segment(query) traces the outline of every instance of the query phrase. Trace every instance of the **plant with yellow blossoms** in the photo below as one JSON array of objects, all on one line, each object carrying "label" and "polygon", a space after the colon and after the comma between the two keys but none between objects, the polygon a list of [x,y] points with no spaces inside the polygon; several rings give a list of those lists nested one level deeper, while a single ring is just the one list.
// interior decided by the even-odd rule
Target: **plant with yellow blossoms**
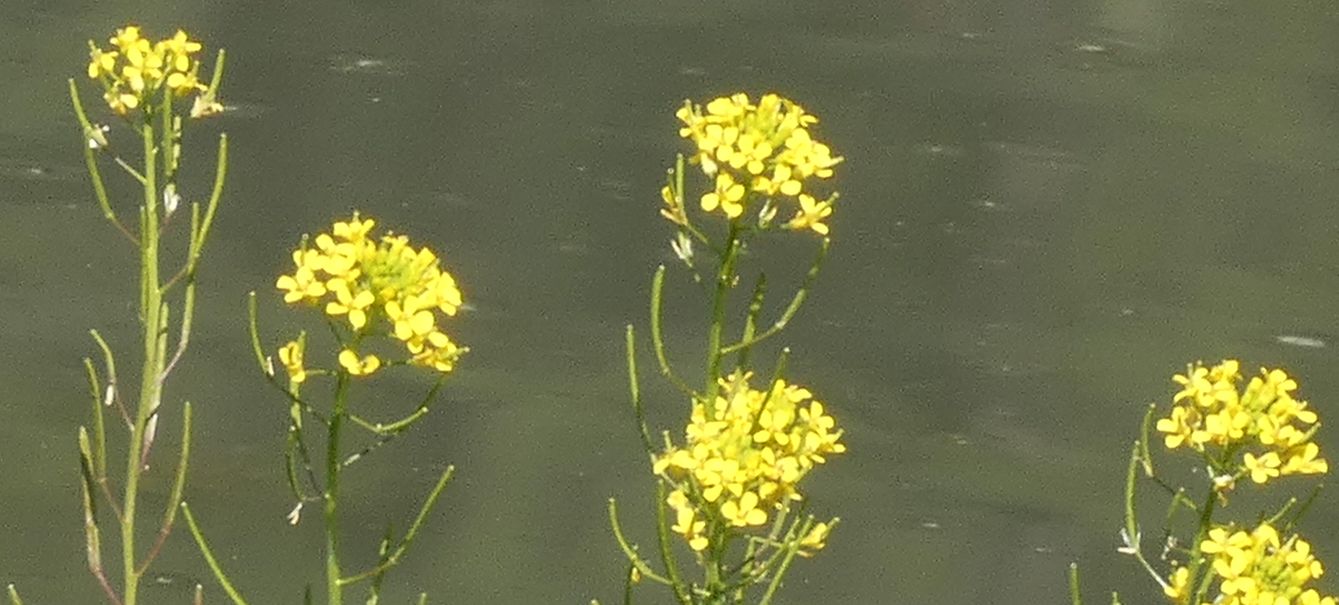
[{"label": "plant with yellow blossoms", "polygon": [[[347,572],[343,569],[339,522],[339,487],[344,470],[407,430],[428,413],[432,400],[466,350],[444,332],[444,320],[456,316],[464,303],[457,281],[442,266],[440,257],[428,247],[415,247],[405,235],[374,233],[376,222],[355,212],[349,219],[335,222],[329,232],[305,238],[291,254],[291,272],[281,275],[274,284],[288,305],[319,310],[335,340],[327,355],[314,355],[305,330],[276,350],[281,371],[265,353],[259,333],[254,292],[250,300],[250,324],[254,353],[267,380],[284,394],[290,405],[286,457],[289,483],[295,502],[288,521],[297,525],[307,504],[320,504],[326,540],[325,558],[327,603],[341,605],[346,587],[367,582],[369,602],[377,602],[385,573],[399,563],[452,476],[454,467],[445,468],[406,533],[398,538],[388,531],[375,553],[377,562],[363,571]],[[356,411],[349,400],[353,381],[368,380],[396,366],[427,371],[436,381],[408,415],[395,421],[368,420],[369,412]],[[310,455],[308,422],[317,422],[325,432],[324,480],[319,482]],[[319,411],[302,388],[322,378],[331,382],[330,411]],[[350,423],[367,434],[373,443],[351,455],[342,450],[343,426]],[[222,585],[242,604],[222,570],[211,563]]]},{"label": "plant with yellow blossoms", "polygon": [[[202,43],[190,39],[186,32],[179,30],[171,37],[156,41],[143,38],[140,27],[129,25],[118,30],[115,36],[109,39],[110,49],[104,50],[90,40],[90,59],[87,69],[88,77],[101,83],[104,89],[104,100],[114,112],[123,115],[142,108],[146,114],[158,110],[159,102],[170,108],[174,97],[183,98],[195,95],[190,112],[191,117],[199,117],[223,111],[216,98],[217,82],[206,87],[199,78],[200,62],[193,56],[203,48]],[[220,55],[219,66],[224,61]]]},{"label": "plant with yellow blossoms", "polygon": [[[1219,518],[1239,480],[1256,485],[1274,485],[1281,476],[1327,474],[1328,464],[1313,439],[1320,425],[1318,415],[1306,401],[1297,398],[1298,382],[1283,370],[1264,368],[1248,380],[1243,377],[1239,361],[1230,359],[1209,367],[1197,362],[1172,378],[1178,389],[1161,418],[1158,405],[1149,406],[1140,437],[1132,449],[1126,480],[1125,515],[1120,552],[1133,557],[1161,587],[1164,594],[1174,604],[1269,605],[1334,605],[1336,600],[1307,585],[1324,571],[1308,543],[1294,531],[1320,487],[1302,504],[1294,497],[1254,519],[1264,519],[1249,531]],[[1172,565],[1164,577],[1144,554],[1136,494],[1139,471],[1170,496],[1162,558]],[[1195,491],[1155,472],[1151,445],[1157,436],[1167,451],[1191,453],[1195,461],[1192,471],[1204,469],[1199,500],[1190,497]],[[1183,510],[1196,520],[1193,538],[1177,539],[1171,522]],[[1071,599],[1078,605],[1077,572],[1071,567]]]},{"label": "plant with yellow blossoms", "polygon": [[[613,531],[630,564],[624,602],[631,603],[633,584],[644,579],[666,586],[681,605],[743,603],[757,592],[759,605],[771,603],[793,561],[822,549],[837,520],[819,521],[805,512],[808,501],[801,482],[812,470],[846,449],[835,421],[819,398],[783,376],[788,349],[782,349],[767,379],[754,378],[753,351],[782,331],[802,306],[826,256],[835,193],[820,193],[841,159],[812,135],[817,119],[794,102],[770,93],[755,102],[742,93],[713,100],[704,108],[687,101],[679,111],[680,135],[691,143],[691,153],[679,156],[661,193],[661,213],[678,231],[671,245],[693,281],[707,284],[707,335],[699,388],[695,388],[670,366],[660,322],[666,267],[658,267],[651,286],[651,341],[661,372],[689,402],[688,418],[679,444],[665,431],[662,447],[655,447],[645,424],[636,370],[635,339],[631,324],[626,335],[632,400],[641,439],[657,481],[657,533],[660,570],[655,569],[624,536],[613,499],[609,510]],[[764,321],[766,278],[760,272],[745,293],[748,309],[732,329],[725,315],[740,286],[742,253],[759,234],[773,231],[804,231],[821,235],[815,258],[786,307],[771,321]],[[705,178],[702,193],[686,204],[685,175],[688,162],[700,168]],[[677,548],[691,555],[702,575],[690,580],[679,568]],[[714,253],[709,263],[700,260],[695,245]],[[708,226],[711,218],[724,218],[724,228]],[[739,336],[727,339],[728,328]]]},{"label": "plant with yellow blossoms", "polygon": [[[84,107],[75,78],[68,79],[68,94],[80,128],[79,141],[99,211],[138,254],[138,299],[139,341],[133,349],[142,352],[137,393],[127,395],[117,374],[114,350],[96,329],[92,331],[101,364],[85,359],[92,398],[92,427],[80,427],[79,444],[86,562],[106,601],[118,605],[136,605],[140,586],[173,530],[188,472],[191,429],[191,404],[168,396],[168,380],[186,354],[193,324],[198,269],[221,198],[227,170],[227,138],[219,136],[212,189],[194,196],[178,187],[178,173],[183,163],[183,116],[198,117],[210,111],[190,112],[176,106],[173,100],[192,95],[208,98],[205,110],[215,109],[224,56],[221,50],[209,86],[200,83],[201,64],[195,57],[203,45],[180,30],[173,37],[152,43],[141,36],[140,28],[129,24],[110,39],[112,50],[102,50],[91,41],[87,76],[98,83],[119,127],[94,122]],[[177,267],[163,268],[162,246],[168,222],[181,207],[189,208],[183,253]],[[162,420],[181,422],[182,434],[175,464],[150,464]],[[141,479],[150,468],[169,470],[167,496],[156,501],[141,497]],[[109,167],[122,173],[138,192],[128,200],[114,200],[102,171]],[[144,530],[139,522],[148,506],[163,507],[155,541],[147,548],[137,539]],[[103,543],[110,536],[119,541],[120,560],[111,566],[103,565]],[[122,444],[124,452],[117,464],[109,466],[115,444]],[[123,136],[137,152],[120,154]],[[118,426],[127,429],[124,438],[106,436]],[[116,417],[109,430],[103,415],[112,410]],[[122,211],[137,217],[128,223],[121,220]],[[11,600],[18,602],[17,591],[11,588]],[[114,514],[96,514],[100,506]]]}]

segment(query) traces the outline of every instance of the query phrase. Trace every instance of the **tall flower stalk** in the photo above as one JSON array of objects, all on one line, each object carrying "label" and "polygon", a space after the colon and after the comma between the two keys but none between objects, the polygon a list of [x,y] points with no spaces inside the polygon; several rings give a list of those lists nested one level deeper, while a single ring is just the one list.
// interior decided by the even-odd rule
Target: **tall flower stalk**
[{"label": "tall flower stalk", "polygon": [[[446,378],[467,350],[444,333],[441,322],[455,316],[463,304],[460,288],[431,249],[413,247],[406,236],[390,234],[373,237],[374,221],[354,213],[350,220],[335,222],[330,232],[304,239],[292,254],[293,272],[279,277],[275,285],[289,305],[319,309],[336,342],[333,353],[309,356],[309,338],[305,330],[277,349],[275,356],[267,355],[259,333],[254,292],[249,303],[251,334],[255,357],[266,379],[283,394],[289,407],[288,438],[285,454],[287,475],[294,502],[288,521],[297,526],[307,505],[319,505],[325,538],[324,558],[327,603],[342,605],[346,588],[365,582],[369,590],[365,603],[377,604],[385,574],[402,560],[453,475],[454,467],[446,466],[403,535],[396,536],[389,525],[375,551],[378,563],[360,571],[347,572],[343,564],[340,496],[345,470],[392,440],[424,418]],[[408,415],[394,421],[375,421],[368,418],[382,410],[362,411],[352,399],[352,387],[400,366],[431,373],[436,381]],[[213,557],[192,515],[186,514],[204,556],[234,603],[246,603]],[[311,382],[326,382],[330,388],[329,411],[320,411],[302,389]],[[324,429],[324,460],[313,456],[311,421]],[[346,448],[349,428],[358,431],[367,443],[351,453]],[[274,357],[282,368],[276,371]]]},{"label": "tall flower stalk", "polygon": [[[156,42],[143,37],[138,27],[129,25],[117,31],[106,51],[90,40],[90,61],[86,72],[103,90],[102,99],[118,121],[118,128],[93,122],[83,107],[75,80],[69,80],[70,99],[82,130],[81,144],[97,202],[106,220],[139,252],[139,296],[142,354],[137,397],[126,398],[111,345],[95,330],[91,333],[101,352],[101,371],[91,359],[85,359],[92,403],[93,426],[79,428],[79,438],[87,564],[109,603],[133,605],[138,601],[139,585],[172,530],[186,478],[190,450],[191,408],[188,401],[181,405],[182,441],[168,498],[154,543],[141,555],[138,545],[141,477],[148,470],[160,419],[178,408],[163,405],[165,383],[189,346],[193,318],[198,266],[220,201],[227,168],[227,137],[220,135],[213,186],[206,202],[190,202],[188,243],[182,265],[166,279],[161,274],[160,248],[168,226],[175,217],[183,196],[178,184],[185,124],[221,110],[217,97],[225,53],[220,49],[209,85],[201,82],[201,63],[195,58],[203,46],[182,31]],[[124,223],[107,191],[101,171],[110,163],[142,187],[134,224]],[[114,408],[128,435],[120,495],[116,494],[116,479],[110,471],[104,409]],[[114,522],[121,545],[121,585],[118,590],[105,569],[102,556],[103,527]],[[138,138],[139,155],[121,154],[117,140],[124,129]]]},{"label": "tall flower stalk", "polygon": [[[633,326],[627,328],[627,358],[633,407],[651,471],[657,478],[656,506],[659,570],[626,538],[618,519],[616,501],[608,503],[612,528],[630,566],[624,602],[632,603],[633,585],[644,578],[667,587],[679,604],[741,604],[755,594],[760,605],[769,605],[796,556],[807,557],[823,547],[837,519],[820,522],[805,512],[807,502],[799,483],[830,455],[845,452],[836,423],[813,393],[785,378],[786,348],[765,378],[757,378],[752,356],[754,347],[782,332],[803,304],[828,251],[828,224],[838,194],[819,194],[841,158],[832,155],[828,146],[812,138],[811,128],[818,120],[794,102],[771,93],[754,102],[744,93],[715,99],[704,107],[688,102],[678,111],[680,135],[692,144],[692,153],[679,156],[662,191],[661,215],[676,228],[671,247],[694,281],[705,286],[707,331],[700,386],[696,388],[669,364],[661,324],[666,267],[657,268],[651,287],[651,338],[660,371],[689,400],[689,415],[680,445],[665,431],[662,446],[654,445],[644,420],[636,363]],[[821,238],[802,283],[774,320],[763,323],[768,281],[761,272],[753,281],[741,322],[727,321],[738,292],[745,253],[767,236],[779,233],[818,234]],[[698,167],[708,186],[691,204],[684,199],[688,164]],[[680,570],[675,550],[686,546],[701,574],[695,580]],[[705,258],[694,249],[709,250]]]}]

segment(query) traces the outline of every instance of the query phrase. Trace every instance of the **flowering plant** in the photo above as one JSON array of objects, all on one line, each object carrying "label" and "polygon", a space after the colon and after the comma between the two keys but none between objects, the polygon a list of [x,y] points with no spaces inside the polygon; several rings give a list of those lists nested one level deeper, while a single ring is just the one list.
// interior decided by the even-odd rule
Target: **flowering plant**
[{"label": "flowering plant", "polygon": [[[644,421],[636,370],[633,326],[627,329],[627,353],[633,405],[643,443],[658,483],[657,508],[659,550],[663,571],[656,571],[624,536],[613,499],[609,511],[615,535],[630,564],[625,602],[631,602],[632,584],[644,577],[667,586],[680,604],[743,603],[754,586],[764,586],[759,604],[770,604],[795,556],[809,556],[822,548],[837,519],[821,522],[803,512],[807,503],[800,482],[810,471],[846,449],[833,417],[809,390],[788,381],[783,372],[788,351],[783,349],[773,371],[756,389],[751,353],[757,345],[781,332],[801,307],[826,255],[834,192],[818,201],[817,192],[841,160],[809,132],[818,119],[792,101],[770,93],[755,103],[742,93],[713,100],[704,108],[687,101],[678,112],[682,135],[695,148],[687,160],[681,154],[662,189],[662,216],[676,227],[671,247],[697,282],[714,284],[708,307],[708,332],[702,387],[696,390],[669,365],[660,320],[666,267],[656,270],[651,293],[651,337],[660,370],[688,399],[690,411],[681,446],[665,432],[663,449],[654,447]],[[774,231],[810,232],[822,236],[816,257],[787,308],[766,329],[760,329],[766,281],[760,273],[754,284],[737,343],[725,342],[726,307],[739,282],[742,251],[759,235]],[[685,580],[677,565],[672,534],[680,535],[703,573],[700,581]],[[685,200],[687,163],[699,167],[708,184],[691,211]],[[714,276],[703,279],[693,245],[700,245],[714,252]],[[783,224],[773,220],[785,206],[795,213]],[[724,220],[724,237],[712,223]]]},{"label": "flowering plant", "polygon": [[[92,403],[93,428],[79,427],[79,445],[86,562],[108,602],[117,605],[133,605],[138,602],[140,585],[173,530],[187,476],[191,438],[191,404],[181,403],[182,438],[170,489],[154,544],[141,557],[136,547],[142,510],[140,480],[149,468],[160,420],[179,408],[164,404],[167,381],[188,349],[193,320],[199,264],[220,202],[227,169],[227,137],[220,135],[212,190],[205,202],[191,201],[188,241],[181,268],[164,279],[160,254],[165,228],[183,201],[176,182],[182,162],[183,121],[173,99],[197,93],[206,100],[189,117],[203,117],[222,108],[215,99],[222,75],[224,54],[220,49],[210,85],[199,83],[200,63],[194,56],[203,46],[179,29],[173,37],[151,44],[136,25],[126,25],[109,41],[116,50],[104,51],[91,41],[87,74],[104,88],[103,100],[140,141],[141,157],[123,156],[112,143],[121,132],[92,121],[84,107],[76,80],[67,80],[70,99],[81,130],[81,145],[95,198],[103,215],[139,253],[139,305],[141,362],[138,396],[128,402],[118,375],[114,350],[97,330],[90,331],[101,353],[102,367],[85,358]],[[101,167],[110,161],[139,185],[142,192],[135,209],[139,224],[133,228],[122,222],[104,181]],[[128,433],[123,476],[110,471],[105,409],[115,409]],[[120,546],[121,587],[115,588],[102,559],[104,528],[110,521],[96,511],[103,506],[110,508]],[[11,602],[19,602],[16,588],[9,586]]]},{"label": "flowering plant", "polygon": [[[250,297],[250,326],[254,354],[267,380],[284,394],[290,405],[286,459],[289,484],[296,503],[289,515],[290,524],[299,524],[305,504],[320,503],[326,540],[325,555],[327,603],[341,605],[345,587],[368,581],[368,603],[377,603],[385,573],[400,563],[454,473],[453,465],[445,468],[404,535],[396,539],[389,527],[377,550],[377,563],[364,571],[348,574],[341,566],[339,488],[344,469],[374,452],[424,417],[447,375],[467,349],[458,345],[438,327],[439,314],[454,317],[464,303],[455,279],[441,267],[440,257],[427,247],[414,248],[407,237],[388,233],[378,238],[371,236],[376,223],[355,212],[349,220],[335,222],[330,232],[304,238],[291,255],[294,273],[281,275],[275,285],[289,305],[319,308],[338,343],[322,367],[309,367],[308,339],[305,331],[276,350],[287,380],[280,380],[271,356],[265,355],[257,325],[255,294]],[[349,386],[353,380],[369,380],[381,370],[397,366],[417,367],[431,372],[437,380],[410,414],[390,422],[373,422],[354,412],[349,400]],[[306,422],[309,417],[326,429],[324,481],[318,481],[311,457]],[[315,378],[333,378],[330,412],[319,412],[301,390]],[[376,440],[356,453],[346,454],[342,450],[343,428],[346,421],[367,432]],[[188,513],[193,531],[219,582],[237,605],[246,604],[214,559]],[[397,342],[400,353],[383,355],[367,352],[376,340]]]},{"label": "flowering plant", "polygon": [[[1282,476],[1327,474],[1329,467],[1313,438],[1320,426],[1318,415],[1307,402],[1296,398],[1297,381],[1281,369],[1261,368],[1259,374],[1245,382],[1238,360],[1228,359],[1209,368],[1197,362],[1172,378],[1178,388],[1165,415],[1156,419],[1160,407],[1152,404],[1144,418],[1142,434],[1133,446],[1126,478],[1125,515],[1120,552],[1133,557],[1160,586],[1167,599],[1178,605],[1212,603],[1231,605],[1334,605],[1335,599],[1308,585],[1324,571],[1308,543],[1294,531],[1310,503],[1291,498],[1279,508],[1260,516],[1253,528],[1217,519],[1239,481],[1249,477],[1251,485],[1274,485]],[[1145,556],[1135,494],[1141,468],[1143,475],[1170,495],[1163,559],[1171,564],[1165,576]],[[1186,494],[1194,493],[1155,472],[1151,446],[1155,429],[1167,451],[1192,453],[1205,471],[1202,498],[1198,502]],[[1178,539],[1170,526],[1173,518],[1184,509],[1196,518],[1195,533],[1189,540]],[[1076,567],[1071,566],[1072,603],[1081,604]]]}]

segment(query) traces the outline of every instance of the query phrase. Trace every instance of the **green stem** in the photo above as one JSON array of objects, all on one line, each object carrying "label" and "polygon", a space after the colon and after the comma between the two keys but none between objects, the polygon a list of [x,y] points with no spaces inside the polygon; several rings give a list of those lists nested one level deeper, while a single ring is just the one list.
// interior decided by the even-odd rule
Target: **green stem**
[{"label": "green stem", "polygon": [[666,503],[666,488],[664,480],[658,480],[656,509],[657,521],[657,536],[661,558],[666,570],[666,575],[670,582],[677,600],[683,605],[691,604],[690,590],[683,582],[679,573],[677,561],[674,556],[670,539],[670,523],[668,517],[668,507]]},{"label": "green stem", "polygon": [[804,303],[810,290],[818,275],[830,247],[830,239],[824,238],[815,259],[807,272],[804,280],[789,304],[780,317],[765,332],[750,338],[744,338],[740,342],[724,347],[720,353],[725,354],[740,350],[745,350],[750,347],[780,333],[788,324]]},{"label": "green stem", "polygon": [[724,250],[724,255],[718,272],[712,304],[712,321],[708,335],[708,342],[705,384],[702,400],[708,402],[714,401],[717,392],[722,354],[721,344],[725,321],[726,304],[729,292],[734,283],[734,274],[740,246],[739,229],[735,223],[731,222]]},{"label": "green stem", "polygon": [[[1201,547],[1209,532],[1213,513],[1217,503],[1217,494],[1212,484],[1208,491],[1205,503],[1201,510],[1198,531],[1193,543],[1189,561],[1190,568],[1189,575],[1189,581],[1193,586],[1196,582],[1204,562]],[[1199,581],[1195,595],[1190,602],[1195,603],[1203,603],[1209,587],[1209,581]]]},{"label": "green stem", "polygon": [[443,473],[423,504],[407,532],[395,549],[388,554],[383,553],[383,557],[380,563],[374,568],[365,572],[339,580],[339,585],[350,585],[374,577],[378,577],[386,571],[398,564],[412,543],[432,509],[452,477],[454,473],[454,466],[448,466]]},{"label": "green stem", "polygon": [[662,375],[668,379],[683,392],[691,397],[698,397],[689,385],[677,375],[669,364],[664,342],[661,324],[663,287],[665,274],[665,265],[659,265],[653,278],[651,298],[651,333],[652,341]]},{"label": "green stem", "polygon": [[1068,573],[1070,598],[1072,605],[1082,605],[1082,601],[1079,580],[1079,572],[1077,563],[1071,562]]},{"label": "green stem", "polygon": [[651,442],[645,419],[644,409],[641,401],[637,371],[635,351],[635,337],[634,328],[630,323],[626,328],[625,340],[627,369],[628,373],[630,396],[639,433],[644,449],[649,457],[654,460],[656,454]]},{"label": "green stem", "polygon": [[183,406],[182,439],[178,463],[168,502],[160,528],[157,540],[141,564],[138,573],[142,575],[159,553],[174,526],[176,512],[181,501],[189,462],[191,439],[192,406],[188,400]]},{"label": "green stem", "polygon": [[327,593],[329,605],[341,605],[342,601],[341,573],[338,556],[338,519],[337,512],[339,477],[342,468],[339,443],[341,429],[346,413],[345,409],[349,375],[345,372],[340,372],[338,376],[333,411],[329,422],[327,447],[325,500],[324,511],[326,542],[326,561]]},{"label": "green stem", "polygon": [[101,174],[96,161],[94,142],[105,140],[99,130],[88,119],[79,97],[77,86],[74,79],[68,79],[69,92],[75,112],[83,130],[84,139],[81,146],[85,157],[86,167],[90,175],[96,197],[105,218],[110,222],[133,244],[138,244],[136,237],[120,222],[111,206]]},{"label": "green stem", "polygon": [[815,520],[810,516],[797,526],[799,531],[791,531],[786,537],[784,551],[785,553],[771,580],[763,596],[758,605],[769,605],[775,593],[779,588],[783,578],[799,551],[800,539],[808,534]]},{"label": "green stem", "polygon": [[641,572],[644,577],[662,584],[673,585],[669,579],[654,572],[648,564],[640,557],[635,546],[628,542],[622,530],[618,517],[616,500],[610,497],[608,508],[609,520],[617,542],[629,561],[633,565]]},{"label": "green stem", "polygon": [[160,339],[162,331],[160,316],[163,307],[158,265],[159,229],[158,223],[156,171],[157,153],[152,125],[152,114],[146,111],[142,133],[145,169],[144,204],[141,210],[142,231],[140,240],[141,256],[141,307],[144,348],[140,395],[128,452],[121,532],[125,605],[136,605],[140,574],[137,569],[135,550],[135,525],[139,480],[143,470],[142,456],[145,451],[146,427],[160,400],[160,388],[159,373],[162,368]]},{"label": "green stem", "polygon": [[214,574],[216,579],[235,605],[247,605],[245,601],[233,586],[217,561],[195,519],[191,513],[187,503],[183,501],[180,505],[190,531],[207,563]]}]

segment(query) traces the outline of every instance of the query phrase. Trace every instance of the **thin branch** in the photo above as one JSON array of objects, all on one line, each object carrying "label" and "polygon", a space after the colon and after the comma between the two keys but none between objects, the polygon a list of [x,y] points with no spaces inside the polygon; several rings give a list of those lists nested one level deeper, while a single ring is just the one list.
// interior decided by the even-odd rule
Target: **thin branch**
[{"label": "thin branch", "polygon": [[[78,443],[80,452],[80,465],[82,476],[82,505],[84,517],[85,548],[87,565],[92,575],[97,579],[109,602],[114,605],[121,605],[121,600],[108,581],[102,564],[100,530],[97,524],[96,501],[93,495],[93,464],[86,430],[80,426]],[[119,516],[118,522],[123,523]]]},{"label": "thin branch", "polygon": [[829,238],[824,238],[816,258],[808,271],[800,288],[780,318],[767,330],[753,338],[721,348],[720,355],[728,354],[757,344],[781,332],[801,307],[807,296],[809,290],[817,277],[830,246]]},{"label": "thin branch", "polygon": [[97,200],[105,218],[126,237],[131,244],[138,248],[139,244],[138,238],[120,222],[111,206],[95,155],[96,146],[101,144],[98,140],[105,140],[101,132],[88,119],[79,97],[78,90],[73,78],[68,80],[69,93],[77,117],[81,125],[84,138],[81,145],[84,151],[86,166],[91,178]]},{"label": "thin branch", "polygon": [[664,480],[657,480],[657,501],[656,505],[657,527],[657,536],[660,554],[664,566],[674,594],[681,604],[688,605],[691,601],[691,597],[679,573],[677,562],[673,554],[672,546],[670,542],[670,527],[666,502],[666,486]]},{"label": "thin branch", "polygon": [[93,446],[91,450],[94,460],[95,477],[100,479],[107,477],[106,462],[107,455],[106,448],[105,426],[102,408],[103,390],[96,370],[90,358],[85,357],[84,361],[90,389],[90,398],[92,402],[94,423]]},{"label": "thin branch", "polygon": [[259,367],[268,384],[285,395],[287,399],[323,424],[328,426],[329,422],[327,418],[290,390],[289,386],[278,382],[272,371],[272,365],[268,362],[261,346],[257,323],[257,308],[255,291],[248,293],[249,332],[253,350]]},{"label": "thin branch", "polygon": [[412,543],[423,523],[454,473],[454,466],[448,466],[421,507],[415,519],[409,528],[407,533],[393,552],[381,563],[374,568],[356,575],[339,579],[338,586],[350,585],[383,573],[400,562],[401,558]]},{"label": "thin branch", "polygon": [[660,265],[657,269],[653,279],[651,302],[651,327],[653,344],[662,375],[668,379],[683,392],[696,400],[699,396],[687,383],[675,374],[669,363],[664,344],[661,323],[662,296],[665,271],[664,265]]},{"label": "thin branch", "polygon": [[639,433],[644,449],[653,460],[655,453],[649,436],[649,432],[646,424],[644,410],[640,396],[635,351],[635,337],[633,325],[627,324],[626,329],[625,341],[626,347],[626,356],[629,384],[630,396]]},{"label": "thin branch", "polygon": [[350,413],[349,418],[357,425],[377,435],[393,435],[402,432],[411,426],[429,412],[430,405],[445,382],[445,375],[439,375],[434,384],[413,412],[404,418],[390,423],[373,423]]},{"label": "thin branch", "polygon": [[[753,289],[745,320],[745,326],[741,338],[741,342],[749,342],[755,335],[758,317],[762,309],[766,291],[766,277],[764,273],[759,273]],[[747,368],[751,349],[751,345],[740,348],[737,364],[739,368]]]},{"label": "thin branch", "polygon": [[618,543],[631,564],[632,564],[647,578],[666,585],[673,585],[670,580],[654,572],[650,567],[638,554],[635,547],[626,540],[617,516],[616,499],[610,498],[608,507],[610,523]]},{"label": "thin branch", "polygon": [[91,335],[102,351],[108,379],[108,388],[111,394],[110,402],[104,400],[104,405],[114,403],[118,408],[127,427],[133,429],[134,423],[127,409],[121,399],[120,394],[114,356],[109,346],[97,330],[90,330]]},{"label": "thin branch", "polygon": [[188,467],[191,441],[191,430],[192,408],[190,401],[185,401],[184,406],[182,425],[182,441],[177,468],[168,502],[156,541],[147,554],[137,573],[141,575],[145,573],[152,562],[158,555],[167,538],[171,534],[174,524],[177,509],[181,501]]},{"label": "thin branch", "polygon": [[246,605],[246,602],[236,590],[220,566],[208,545],[204,536],[200,530],[186,502],[181,502],[180,506],[189,528],[204,558],[214,574],[216,579],[235,605]]}]

